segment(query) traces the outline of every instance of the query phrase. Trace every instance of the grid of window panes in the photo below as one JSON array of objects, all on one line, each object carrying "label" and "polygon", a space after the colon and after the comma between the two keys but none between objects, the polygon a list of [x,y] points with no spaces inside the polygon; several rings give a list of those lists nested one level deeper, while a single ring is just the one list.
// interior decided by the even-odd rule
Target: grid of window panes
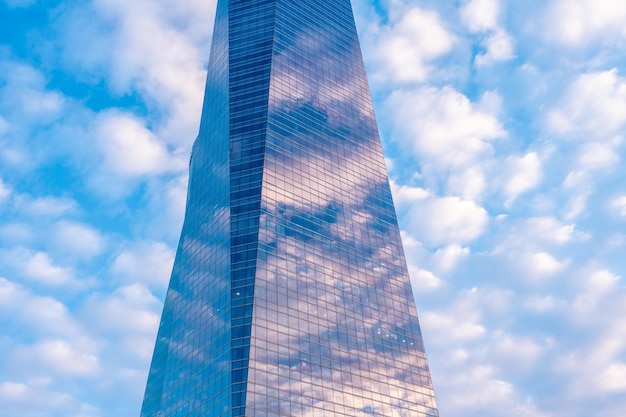
[{"label": "grid of window panes", "polygon": [[200,132],[193,148],[185,220],[163,312],[141,413],[141,417],[172,416],[218,416],[229,412],[232,400],[231,396],[230,347],[231,335],[230,306],[230,217],[228,79],[228,4],[222,1],[217,10]]},{"label": "grid of window panes", "polygon": [[246,416],[438,416],[394,210],[349,0],[277,0],[277,4],[263,188],[263,194],[255,291]]},{"label": "grid of window panes", "polygon": [[438,416],[421,337],[349,0],[219,0],[199,137],[194,145],[186,217],[161,323],[141,417],[164,416],[410,416]]},{"label": "grid of window panes", "polygon": [[232,403],[232,416],[244,416],[247,386],[252,315],[258,239],[258,232],[267,123],[269,86],[273,43],[275,0],[231,0],[229,4],[230,80],[230,128],[231,262],[232,272],[231,295],[231,347]]}]

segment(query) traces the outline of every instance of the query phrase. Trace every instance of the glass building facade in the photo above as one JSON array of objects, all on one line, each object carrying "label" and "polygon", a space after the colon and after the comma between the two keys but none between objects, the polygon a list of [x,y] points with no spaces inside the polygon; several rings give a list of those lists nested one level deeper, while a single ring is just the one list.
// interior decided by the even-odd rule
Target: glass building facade
[{"label": "glass building facade", "polygon": [[193,148],[185,219],[151,365],[141,416],[353,417],[357,416],[434,417],[438,414],[363,63],[349,0],[218,0],[200,131]]}]

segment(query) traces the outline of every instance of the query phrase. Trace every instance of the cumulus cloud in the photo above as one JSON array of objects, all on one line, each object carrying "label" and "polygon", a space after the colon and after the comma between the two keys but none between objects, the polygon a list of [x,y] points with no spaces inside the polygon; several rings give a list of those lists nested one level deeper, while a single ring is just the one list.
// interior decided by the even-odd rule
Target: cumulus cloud
[{"label": "cumulus cloud", "polygon": [[79,324],[71,314],[67,306],[53,297],[36,295],[26,288],[5,278],[0,278],[0,318],[6,327],[17,326],[21,329],[20,334],[26,334],[30,337],[60,338],[68,338],[81,337],[81,329]]},{"label": "cumulus cloud", "polygon": [[492,154],[493,149],[489,141],[506,136],[505,132],[497,117],[481,110],[464,95],[450,87],[439,88],[431,87],[424,87],[416,90],[398,91],[393,92],[385,103],[385,114],[391,118],[395,127],[393,131],[393,140],[398,142],[405,148],[413,151],[425,165],[433,165],[441,169],[466,167],[481,157]]},{"label": "cumulus cloud", "polygon": [[565,224],[553,217],[531,217],[524,221],[522,228],[519,232],[524,234],[527,239],[531,239],[533,241],[537,241],[561,244],[568,242],[575,236],[575,224]]},{"label": "cumulus cloud", "polygon": [[495,62],[508,60],[514,57],[513,39],[498,23],[501,5],[499,0],[472,0],[467,2],[460,10],[461,20],[470,32],[474,33],[478,33],[482,35],[482,46],[485,52],[481,53],[476,56],[476,65],[486,65]]},{"label": "cumulus cloud", "polygon": [[487,226],[489,217],[485,209],[471,201],[463,200],[457,197],[429,198],[422,203],[413,205],[411,212],[411,217],[408,222],[413,232],[420,240],[434,245],[447,244],[460,244],[468,242],[480,236]]},{"label": "cumulus cloud", "polygon": [[413,267],[409,267],[409,272],[410,274],[412,287],[415,292],[421,294],[425,292],[434,290],[441,287],[443,285],[443,281],[433,273],[427,270]]},{"label": "cumulus cloud", "polygon": [[509,60],[515,57],[512,37],[502,29],[498,29],[486,37],[483,42],[483,45],[486,51],[476,56],[476,65],[487,65],[496,62]]},{"label": "cumulus cloud", "polygon": [[[575,321],[579,330],[584,330],[585,336],[584,340],[575,346],[571,346],[567,353],[561,355],[556,363],[558,372],[569,378],[565,387],[568,396],[585,400],[595,400],[607,408],[610,415],[618,416],[619,412],[607,406],[605,400],[613,394],[623,393],[626,389],[623,383],[623,360],[626,347],[624,325],[626,321],[626,311],[623,304],[626,298],[620,276],[605,268],[594,266],[583,271],[577,279],[576,294],[570,305],[571,313],[569,319]],[[571,378],[575,374],[579,378]]]},{"label": "cumulus cloud", "polygon": [[501,361],[501,365],[513,368],[518,372],[522,372],[532,366],[544,350],[544,346],[530,336],[520,336],[503,332],[496,332],[494,335],[493,346],[493,353],[498,361]]},{"label": "cumulus cloud", "polygon": [[52,228],[54,247],[55,252],[70,258],[90,258],[100,254],[105,248],[105,239],[99,232],[88,225],[80,223],[67,221],[63,220],[56,223]]},{"label": "cumulus cloud", "polygon": [[171,272],[174,259],[174,252],[170,247],[163,243],[159,242],[133,242],[132,246],[120,253],[115,259],[111,267],[111,273],[117,277],[123,277],[124,281],[135,283],[144,283],[152,287],[161,289],[166,288]]},{"label": "cumulus cloud", "polygon": [[473,32],[479,32],[494,29],[498,27],[498,17],[500,9],[500,5],[499,0],[472,0],[467,2],[460,10],[462,20],[469,30]]},{"label": "cumulus cloud", "polygon": [[478,166],[473,166],[458,173],[454,173],[450,175],[447,184],[447,191],[449,195],[454,195],[462,198],[468,200],[480,201],[487,187],[487,181],[483,170]]},{"label": "cumulus cloud", "polygon": [[586,278],[583,285],[583,290],[576,298],[573,303],[573,308],[576,313],[583,315],[595,312],[597,309],[602,307],[602,303],[606,297],[610,296],[617,287],[620,277],[607,269],[602,269],[591,272]]},{"label": "cumulus cloud", "polygon": [[567,265],[567,261],[561,261],[557,259],[549,253],[545,252],[529,252],[531,253],[514,254],[514,262],[519,263],[519,266],[526,270],[528,274],[527,279],[530,282],[536,282],[562,271]]},{"label": "cumulus cloud", "polygon": [[551,216],[544,217],[531,217],[518,222],[510,221],[503,232],[502,239],[491,254],[497,258],[505,260],[511,267],[510,276],[519,276],[520,281],[535,286],[541,286],[545,284],[547,279],[556,276],[566,270],[571,264],[571,259],[562,257],[560,248],[573,242],[584,242],[588,237],[585,233],[577,231],[574,223],[565,223]]},{"label": "cumulus cloud", "polygon": [[548,2],[543,19],[542,32],[547,40],[571,47],[578,47],[589,43],[597,39],[613,36],[622,38],[626,36],[626,5],[612,0],[553,0]]},{"label": "cumulus cloud", "polygon": [[16,208],[21,213],[31,215],[37,217],[57,217],[77,212],[78,207],[77,202],[71,198],[50,196],[36,197],[24,194],[16,196],[15,202]]},{"label": "cumulus cloud", "polygon": [[115,174],[124,177],[137,177],[182,169],[184,165],[182,159],[175,159],[170,153],[167,148],[145,125],[142,121],[132,115],[115,111],[99,114],[95,128],[95,135],[101,148],[104,159],[105,168]]},{"label": "cumulus cloud", "polygon": [[622,362],[614,362],[606,370],[599,375],[598,382],[601,388],[606,392],[626,392],[626,363]]},{"label": "cumulus cloud", "polygon": [[4,81],[0,88],[0,106],[4,111],[3,116],[6,125],[5,129],[10,131],[16,127],[15,122],[17,118],[36,124],[56,121],[61,115],[65,105],[65,97],[60,92],[48,90],[46,86],[47,81],[44,75],[38,70],[24,63],[6,59],[0,59],[0,80]]},{"label": "cumulus cloud", "polygon": [[[48,149],[49,135],[44,135],[41,131],[59,122],[65,113],[68,105],[68,100],[62,93],[48,88],[46,76],[38,69],[17,60],[7,58],[0,48],[0,115],[0,159],[5,167],[11,167],[15,170],[23,171],[38,165]],[[37,142],[37,146],[30,146],[30,139],[40,133],[46,139]]]},{"label": "cumulus cloud", "polygon": [[[453,316],[440,313],[430,312],[426,312],[421,315],[421,321],[426,328],[437,329],[437,336],[434,336],[431,343],[438,343],[437,337],[446,337],[450,341],[466,341],[479,339],[485,335],[487,331],[483,325],[475,321],[474,317],[461,318],[455,315]],[[431,335],[436,332],[430,331]]]},{"label": "cumulus cloud", "polygon": [[603,141],[614,144],[616,140],[615,136],[626,122],[626,81],[618,75],[617,69],[612,69],[608,71],[584,73],[579,76],[569,85],[554,108],[547,113],[547,125],[550,131],[557,135],[587,141]]},{"label": "cumulus cloud", "polygon": [[399,187],[395,184],[392,184],[399,212],[405,215],[410,235],[419,241],[433,246],[461,244],[472,240],[480,236],[488,225],[489,217],[487,211],[472,201],[464,200],[457,197],[437,197],[418,187],[403,186]]},{"label": "cumulus cloud", "polygon": [[445,273],[450,271],[455,268],[457,264],[470,255],[470,249],[467,247],[463,247],[457,244],[453,244],[439,249],[433,254],[431,261],[435,270],[441,273]]},{"label": "cumulus cloud", "polygon": [[424,81],[432,69],[430,62],[450,51],[454,42],[454,38],[445,28],[437,13],[416,8],[411,8],[404,13],[392,25],[382,29],[376,49],[376,60],[377,70],[373,77],[393,82],[409,82]]},{"label": "cumulus cloud", "polygon": [[610,210],[618,216],[621,217],[625,217],[626,219],[626,195],[624,196],[620,196],[615,198],[610,202],[609,206]]},{"label": "cumulus cloud", "polygon": [[620,161],[620,156],[613,147],[621,143],[621,139],[617,139],[610,144],[605,143],[593,142],[585,144],[580,151],[578,157],[578,165],[584,170],[590,170],[603,169],[611,166]]},{"label": "cumulus cloud", "polygon": [[99,371],[100,365],[98,357],[91,352],[89,348],[81,347],[77,346],[76,341],[71,341],[60,339],[52,339],[50,340],[41,340],[32,345],[17,350],[14,356],[14,360],[25,364],[34,365],[41,371],[50,371],[65,376],[82,376],[91,375]]},{"label": "cumulus cloud", "polygon": [[393,181],[391,181],[391,185],[392,191],[394,197],[394,201],[398,204],[409,204],[416,201],[424,200],[430,196],[430,192],[422,188],[418,187],[414,187],[406,185],[400,185]]},{"label": "cumulus cloud", "polygon": [[115,339],[121,344],[122,353],[116,349],[105,354],[112,354],[117,356],[108,359],[115,363],[125,366],[132,364],[139,358],[148,361],[153,350],[159,321],[162,304],[145,286],[138,284],[133,284],[116,289],[112,294],[94,294],[85,305],[81,313],[81,317],[90,324],[90,328],[102,335],[106,335]]},{"label": "cumulus cloud", "polygon": [[[487,318],[493,315],[503,314],[511,309],[512,292],[501,290],[475,287],[470,289],[459,291],[446,307],[441,306],[436,310],[431,310],[422,314],[421,319],[423,325],[433,338],[431,343],[444,344],[447,337],[453,337],[456,342],[467,342],[488,337]],[[447,346],[452,347],[452,343]]]},{"label": "cumulus cloud", "polygon": [[518,196],[538,186],[541,178],[541,162],[536,152],[530,152],[521,157],[515,156],[508,157],[503,163],[506,178],[503,189],[506,199],[505,206],[510,206]]},{"label": "cumulus cloud", "polygon": [[59,30],[64,40],[62,56],[69,68],[82,70],[81,74],[99,74],[118,94],[139,93],[150,105],[154,105],[163,114],[154,130],[168,143],[188,149],[197,131],[205,77],[204,66],[208,56],[207,52],[215,1],[196,1],[185,2],[140,0],[132,2],[123,2],[116,0],[98,0],[86,6],[80,5],[66,9],[60,20]]},{"label": "cumulus cloud", "polygon": [[620,159],[620,150],[623,140],[623,131],[626,124],[626,82],[618,73],[616,69],[606,71],[585,73],[578,76],[567,86],[561,96],[547,113],[545,120],[547,131],[555,137],[565,141],[561,152],[568,154],[567,174],[563,183],[563,190],[566,194],[567,202],[564,209],[565,216],[573,219],[587,212],[589,199],[596,191],[598,180],[609,171],[617,166]]},{"label": "cumulus cloud", "polygon": [[73,280],[73,274],[71,270],[54,265],[48,254],[39,251],[28,258],[24,266],[24,273],[26,277],[46,284],[57,285],[68,283],[68,282]]},{"label": "cumulus cloud", "polygon": [[546,313],[558,310],[564,310],[567,306],[567,302],[564,300],[551,295],[543,296],[534,295],[527,298],[524,302],[524,307],[528,310],[535,313]]},{"label": "cumulus cloud", "polygon": [[64,416],[97,417],[101,415],[95,406],[83,401],[56,387],[48,380],[35,378],[24,382],[7,381],[0,383],[0,405],[4,413],[9,416],[37,416],[50,415],[55,412]]}]

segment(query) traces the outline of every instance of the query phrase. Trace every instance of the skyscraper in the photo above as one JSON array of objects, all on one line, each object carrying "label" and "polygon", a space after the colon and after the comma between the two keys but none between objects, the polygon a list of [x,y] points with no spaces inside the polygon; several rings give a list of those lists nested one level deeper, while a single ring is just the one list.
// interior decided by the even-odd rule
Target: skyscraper
[{"label": "skyscraper", "polygon": [[142,410],[142,416],[302,416],[438,416],[370,96],[349,0],[219,0],[217,10],[200,130],[192,151],[186,216],[162,316]]}]

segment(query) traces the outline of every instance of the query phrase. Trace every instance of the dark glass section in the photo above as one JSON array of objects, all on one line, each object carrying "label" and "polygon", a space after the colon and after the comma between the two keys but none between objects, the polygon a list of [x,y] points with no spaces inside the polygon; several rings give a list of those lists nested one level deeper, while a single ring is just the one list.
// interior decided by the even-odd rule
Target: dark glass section
[{"label": "dark glass section", "polygon": [[230,0],[229,10],[230,56],[230,105],[231,207],[231,263],[232,267],[231,348],[232,416],[246,416],[246,401],[254,291],[262,185],[268,110],[268,103],[274,27],[274,0]]},{"label": "dark glass section", "polygon": [[370,96],[349,0],[219,0],[199,137],[194,144],[186,216],[150,372],[142,416],[246,416],[267,417],[357,416],[438,417],[436,405]]},{"label": "dark glass section", "polygon": [[228,2],[220,2],[216,16],[200,131],[193,147],[185,219],[158,334],[141,414],[142,417],[165,416],[211,416],[230,415],[231,401],[230,343],[231,339],[230,201],[229,92]]}]

